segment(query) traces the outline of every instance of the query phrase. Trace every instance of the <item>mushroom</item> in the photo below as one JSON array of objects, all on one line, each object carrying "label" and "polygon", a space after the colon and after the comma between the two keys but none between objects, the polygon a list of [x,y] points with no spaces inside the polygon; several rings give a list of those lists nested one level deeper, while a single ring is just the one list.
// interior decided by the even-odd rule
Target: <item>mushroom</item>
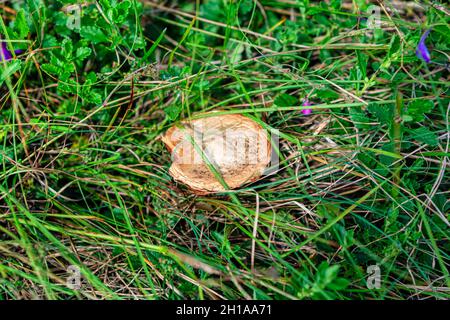
[{"label": "mushroom", "polygon": [[253,182],[262,176],[271,159],[271,144],[266,130],[258,123],[244,116],[238,114],[216,115],[209,113],[203,118],[185,121],[168,129],[162,138],[163,141],[172,155],[172,162],[169,172],[174,179],[186,185],[197,194],[206,194],[226,191],[228,189],[235,189],[245,184]]}]

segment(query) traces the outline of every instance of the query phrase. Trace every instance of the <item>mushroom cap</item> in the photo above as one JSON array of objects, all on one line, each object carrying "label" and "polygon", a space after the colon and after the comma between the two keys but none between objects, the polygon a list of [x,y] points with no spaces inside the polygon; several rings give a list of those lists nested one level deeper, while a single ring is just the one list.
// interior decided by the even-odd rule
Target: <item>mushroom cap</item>
[{"label": "mushroom cap", "polygon": [[181,122],[181,126],[174,126],[167,130],[162,139],[172,154],[172,164],[168,172],[174,179],[188,185],[196,194],[205,194],[226,191],[225,187],[216,177],[204,159],[206,157],[215,168],[230,189],[234,189],[258,179],[264,172],[271,159],[271,144],[266,130],[256,122],[244,116],[237,114],[227,115],[209,115],[204,118]]}]

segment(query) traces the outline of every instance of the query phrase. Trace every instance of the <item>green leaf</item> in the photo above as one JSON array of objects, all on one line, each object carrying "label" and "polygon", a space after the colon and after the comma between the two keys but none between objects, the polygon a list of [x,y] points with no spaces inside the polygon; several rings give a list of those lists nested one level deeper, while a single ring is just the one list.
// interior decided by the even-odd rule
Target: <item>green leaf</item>
[{"label": "green leaf", "polygon": [[358,67],[361,73],[361,79],[365,79],[367,76],[367,70],[368,56],[360,50],[356,50],[357,59],[358,63]]},{"label": "green leaf", "polygon": [[307,10],[306,14],[309,15],[314,15],[322,13],[324,11],[320,8],[315,6],[311,6],[307,8]]},{"label": "green leaf", "polygon": [[389,49],[387,57],[390,58],[400,49],[400,39],[395,33],[391,40],[389,47]]},{"label": "green leaf", "polygon": [[350,283],[350,281],[344,278],[337,278],[331,283],[326,287],[332,290],[342,290],[348,287]]},{"label": "green leaf", "polygon": [[392,163],[397,160],[391,155],[395,154],[395,144],[391,141],[386,143],[381,147],[381,151],[379,157],[381,164],[388,166],[392,164]]},{"label": "green leaf", "polygon": [[349,108],[349,113],[352,120],[355,126],[360,129],[365,129],[369,128],[368,122],[369,124],[370,120],[366,115],[364,111],[359,107],[352,107],[354,108]]},{"label": "green leaf", "polygon": [[78,86],[77,82],[72,79],[69,79],[65,81],[59,81],[58,84],[58,89],[62,91],[63,92],[75,94],[78,92]]},{"label": "green leaf", "polygon": [[342,0],[331,0],[330,3],[331,7],[336,11],[339,11],[340,7],[341,9],[342,4]]},{"label": "green leaf", "polygon": [[436,146],[439,144],[437,135],[436,134],[425,127],[421,127],[416,129],[411,130],[411,134],[413,139],[431,146]]},{"label": "green leaf", "polygon": [[22,9],[18,11],[15,21],[14,26],[18,34],[20,39],[22,39],[26,38],[29,32],[29,28],[28,24],[27,19],[25,16],[25,12],[24,9]]},{"label": "green leaf", "polygon": [[129,0],[124,0],[126,1],[123,1],[116,6],[117,11],[117,15],[115,19],[115,22],[121,24],[119,23],[123,23],[123,22],[127,16],[129,11],[129,9],[131,6],[131,4]]},{"label": "green leaf", "polygon": [[168,118],[172,121],[176,120],[181,112],[181,107],[177,105],[174,104],[174,105],[169,106],[164,109],[165,112]]},{"label": "green leaf", "polygon": [[20,60],[13,60],[12,62],[8,63],[6,67],[3,69],[0,75],[0,85],[2,85],[5,79],[9,77],[16,72],[21,69],[22,63],[22,61]]},{"label": "green leaf", "polygon": [[91,103],[97,105],[101,104],[102,102],[102,98],[101,94],[98,93],[93,90],[83,90],[80,94],[81,98],[86,101],[84,102]]},{"label": "green leaf", "polygon": [[369,104],[368,108],[366,109],[373,115],[375,115],[378,120],[381,124],[388,124],[392,123],[394,116],[394,110],[393,105],[372,104]]},{"label": "green leaf", "polygon": [[59,67],[55,65],[47,63],[41,65],[41,68],[44,72],[55,75],[59,75],[61,71]]},{"label": "green leaf", "polygon": [[108,42],[108,38],[107,37],[100,28],[92,26],[83,26],[80,31],[80,35],[87,40],[91,41],[94,44],[96,44],[104,42]]},{"label": "green leaf", "polygon": [[284,93],[277,96],[274,101],[274,104],[280,107],[286,107],[299,105],[297,98],[288,94],[287,94]]},{"label": "green leaf", "polygon": [[98,79],[97,76],[94,72],[90,72],[86,77],[85,85],[90,85],[96,83]]},{"label": "green leaf", "polygon": [[72,53],[73,49],[72,41],[71,40],[66,38],[66,39],[63,40],[62,45],[62,55],[67,59],[65,60],[70,61],[72,57]]},{"label": "green leaf", "polygon": [[405,114],[401,116],[402,121],[405,122],[410,122],[414,120],[413,117],[407,114]]},{"label": "green leaf", "polygon": [[324,283],[328,284],[334,281],[338,274],[340,267],[339,265],[335,265],[328,267],[324,272],[323,274],[324,278]]},{"label": "green leaf", "polygon": [[85,59],[91,54],[92,50],[90,48],[86,47],[81,47],[77,49],[76,53],[76,57],[79,61],[83,61]]},{"label": "green leaf", "polygon": [[111,2],[107,1],[101,1],[102,6],[106,9],[106,15],[110,21],[115,23],[118,24],[122,24],[125,20],[128,15],[131,4],[129,0],[125,0],[119,3],[115,1]]},{"label": "green leaf", "polygon": [[334,100],[339,98],[339,94],[334,91],[335,90],[327,89],[318,89],[320,90],[316,90],[316,95],[322,99]]},{"label": "green leaf", "polygon": [[106,9],[112,8],[110,7],[112,6],[110,0],[101,0],[99,1],[102,7]]},{"label": "green leaf", "polygon": [[253,1],[249,0],[244,0],[239,2],[239,10],[240,14],[244,15],[249,14],[252,10],[254,6],[254,5]]},{"label": "green leaf", "polygon": [[424,113],[427,113],[431,111],[434,105],[432,101],[430,100],[421,99],[419,100],[415,100],[408,104],[407,109],[407,114],[411,117],[413,121],[419,122],[424,120]]}]

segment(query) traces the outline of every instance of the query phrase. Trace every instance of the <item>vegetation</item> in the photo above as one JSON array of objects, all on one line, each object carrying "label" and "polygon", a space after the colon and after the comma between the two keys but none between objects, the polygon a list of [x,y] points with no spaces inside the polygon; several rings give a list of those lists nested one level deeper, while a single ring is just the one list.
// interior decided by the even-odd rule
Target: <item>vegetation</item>
[{"label": "vegetation", "polygon": [[[0,299],[421,299],[446,299],[450,298],[449,99],[450,10],[445,1],[396,1],[371,4],[367,1],[249,0],[167,1],[146,0],[20,0],[0,2],[2,43],[0,92]],[[159,138],[171,125],[212,110],[228,113],[241,113],[261,123],[268,131],[279,130],[279,167],[276,172],[238,190],[212,195],[197,196],[167,173],[172,159]],[[428,63],[423,51],[415,52],[421,41],[431,55]],[[379,270],[380,286],[375,281]]]}]

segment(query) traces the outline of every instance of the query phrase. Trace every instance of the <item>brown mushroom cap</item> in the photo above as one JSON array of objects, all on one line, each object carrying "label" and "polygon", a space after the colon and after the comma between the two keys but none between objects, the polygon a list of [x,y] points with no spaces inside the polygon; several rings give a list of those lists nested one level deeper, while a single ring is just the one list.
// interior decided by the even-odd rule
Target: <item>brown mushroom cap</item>
[{"label": "brown mushroom cap", "polygon": [[[185,184],[198,194],[204,194],[225,191],[226,189],[216,177],[204,160],[205,156],[216,169],[230,189],[234,189],[258,179],[264,172],[271,159],[271,144],[265,129],[253,120],[238,114],[230,115],[216,115],[194,120],[182,122],[180,126],[174,126],[167,130],[162,139],[172,154],[172,163],[169,172],[174,179]],[[203,155],[196,151],[202,149]]]}]

